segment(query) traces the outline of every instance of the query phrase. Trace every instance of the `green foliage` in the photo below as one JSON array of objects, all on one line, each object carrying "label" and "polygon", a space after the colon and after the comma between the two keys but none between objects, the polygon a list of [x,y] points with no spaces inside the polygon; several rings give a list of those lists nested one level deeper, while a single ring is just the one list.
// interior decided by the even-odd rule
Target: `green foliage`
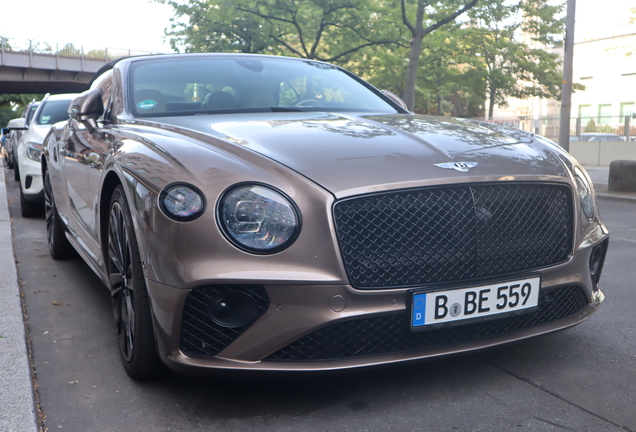
[{"label": "green foliage", "polygon": [[429,114],[456,116],[479,116],[485,90],[484,74],[476,60],[472,48],[462,35],[467,31],[457,24],[437,30],[426,38],[422,51],[420,72],[417,82],[417,97],[414,109],[418,112]]},{"label": "green foliage", "polygon": [[417,92],[417,79],[422,51],[423,39],[433,32],[450,23],[454,22],[456,18],[465,13],[476,5],[479,0],[443,0],[432,2],[425,0],[417,0],[413,3],[401,0],[400,6],[402,22],[408,31],[409,61],[406,74],[405,90],[403,94],[404,100],[409,109],[415,109],[415,96]]},{"label": "green foliage", "polygon": [[75,57],[79,57],[83,54],[82,53],[81,49],[75,47],[73,43],[68,43],[56,52],[56,53],[62,56]]},{"label": "green foliage", "polygon": [[585,132],[598,132],[598,130],[595,122],[593,118],[590,118],[585,128]]},{"label": "green foliage", "polygon": [[0,45],[4,47],[5,50],[11,50],[12,48],[12,46],[8,37],[2,36],[0,34]]},{"label": "green foliage", "polygon": [[391,25],[390,10],[381,8],[379,2],[372,0],[243,0],[238,2],[234,0],[190,0],[185,3],[173,0],[155,0],[173,7],[176,13],[168,32],[173,50],[190,52],[235,52],[281,54],[333,62],[346,62],[353,54],[368,47],[395,43],[400,36],[399,31]]},{"label": "green foliage", "polygon": [[609,125],[597,125],[596,130],[597,128],[596,132],[601,133],[615,133],[617,128]]},{"label": "green foliage", "polygon": [[20,117],[22,111],[26,105],[34,99],[38,100],[42,99],[43,95],[27,94],[0,94],[0,127],[5,127],[9,120]]},{"label": "green foliage", "polygon": [[[474,8],[472,0],[385,0],[154,0],[174,7],[175,15],[167,32],[174,50],[189,52],[234,52],[285,55],[340,63],[378,87],[402,95],[408,94],[409,85],[414,85],[414,110],[422,113],[461,116],[483,116],[483,103],[489,97],[492,102],[489,111],[496,105],[505,106],[508,97],[558,97],[561,85],[558,56],[547,49],[559,43],[564,23],[558,18],[563,6],[544,0],[480,0]],[[411,84],[407,85],[407,72],[411,73]],[[415,71],[409,70],[414,64],[418,65]]]},{"label": "green foliage", "polygon": [[25,106],[33,100],[38,100],[42,99],[43,95],[29,94],[0,94],[0,110],[8,107],[13,110],[17,110],[21,111]]},{"label": "green foliage", "polygon": [[550,52],[546,49],[558,42],[557,38],[562,32],[564,21],[556,18],[563,6],[552,6],[543,0],[517,0],[513,2],[506,0],[491,0],[481,4],[470,12],[471,30],[469,34],[476,56],[480,57],[485,75],[487,94],[490,103],[488,116],[491,116],[495,105],[505,107],[507,97],[514,97],[524,99],[535,96],[544,98],[559,97],[562,77],[559,69],[560,61],[558,54]]}]

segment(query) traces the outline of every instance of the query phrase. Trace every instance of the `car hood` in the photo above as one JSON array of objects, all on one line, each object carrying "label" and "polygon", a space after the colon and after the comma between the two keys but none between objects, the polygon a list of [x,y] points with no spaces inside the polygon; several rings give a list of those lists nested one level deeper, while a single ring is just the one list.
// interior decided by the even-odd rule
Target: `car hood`
[{"label": "car hood", "polygon": [[28,129],[27,133],[22,140],[23,142],[28,143],[32,143],[43,144],[45,138],[52,125],[50,124],[43,125],[31,124]]},{"label": "car hood", "polygon": [[[374,190],[389,189],[425,183],[445,183],[451,181],[463,181],[505,178],[509,181],[526,176],[567,176],[567,171],[556,151],[536,141],[530,134],[486,123],[467,120],[413,115],[355,115],[328,113],[304,112],[177,117],[156,119],[176,127],[188,129],[251,149],[292,169],[319,184],[339,197]],[[449,162],[463,162],[478,163],[468,173],[436,166]]]}]

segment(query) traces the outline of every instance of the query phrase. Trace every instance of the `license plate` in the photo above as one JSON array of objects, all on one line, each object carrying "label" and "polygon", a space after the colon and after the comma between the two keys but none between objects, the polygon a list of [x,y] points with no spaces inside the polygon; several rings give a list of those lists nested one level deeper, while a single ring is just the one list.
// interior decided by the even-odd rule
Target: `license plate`
[{"label": "license plate", "polygon": [[431,292],[413,292],[412,303],[412,329],[421,328],[429,325],[440,324],[513,312],[536,307],[538,302],[541,277],[537,276],[524,279],[474,287],[462,288]]}]

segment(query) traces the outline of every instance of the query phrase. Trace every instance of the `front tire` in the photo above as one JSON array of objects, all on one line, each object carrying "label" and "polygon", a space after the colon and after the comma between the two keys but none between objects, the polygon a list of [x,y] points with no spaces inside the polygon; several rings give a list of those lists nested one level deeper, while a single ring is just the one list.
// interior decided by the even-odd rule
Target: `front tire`
[{"label": "front tire", "polygon": [[112,304],[116,326],[118,343],[123,364],[129,376],[138,380],[148,379],[158,375],[161,369],[161,364],[157,354],[149,298],[143,274],[131,213],[122,187],[118,186],[114,191],[110,202],[108,229],[108,267]]},{"label": "front tire", "polygon": [[13,161],[9,167],[14,169],[14,180],[16,181],[20,181],[19,168],[17,163],[15,162],[17,161]]},{"label": "front tire", "polygon": [[44,194],[45,216],[49,252],[53,259],[60,260],[67,258],[71,254],[73,249],[65,235],[62,221],[57,211],[51,185],[48,167],[45,167],[44,180]]}]

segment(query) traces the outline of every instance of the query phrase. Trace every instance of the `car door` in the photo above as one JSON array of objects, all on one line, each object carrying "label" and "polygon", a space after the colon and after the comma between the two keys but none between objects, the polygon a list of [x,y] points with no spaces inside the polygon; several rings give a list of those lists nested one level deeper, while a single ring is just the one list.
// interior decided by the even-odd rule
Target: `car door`
[{"label": "car door", "polygon": [[[68,211],[71,216],[70,228],[74,230],[77,239],[92,257],[97,262],[102,253],[99,232],[99,192],[103,170],[103,163],[111,147],[111,135],[103,129],[105,119],[101,118],[98,123],[100,127],[90,133],[82,123],[71,119],[68,124],[68,132],[65,138],[60,144],[64,154],[62,171],[64,171],[65,190],[68,206]],[[104,96],[104,103],[108,104],[110,88],[110,82],[101,81],[103,85],[98,87]]]}]

